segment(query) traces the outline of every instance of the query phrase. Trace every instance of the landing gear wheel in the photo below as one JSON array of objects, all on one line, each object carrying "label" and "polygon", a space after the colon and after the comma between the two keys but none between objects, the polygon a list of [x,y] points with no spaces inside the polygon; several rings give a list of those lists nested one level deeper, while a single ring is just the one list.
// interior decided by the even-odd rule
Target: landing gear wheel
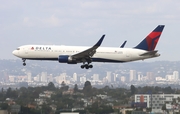
[{"label": "landing gear wheel", "polygon": [[93,65],[89,65],[89,68],[93,68]]},{"label": "landing gear wheel", "polygon": [[83,65],[81,65],[81,67],[83,70],[85,66]]},{"label": "landing gear wheel", "polygon": [[26,66],[26,63],[23,63],[23,66]]},{"label": "landing gear wheel", "polygon": [[26,66],[26,62],[25,64],[26,59],[22,59],[23,63],[23,66]]},{"label": "landing gear wheel", "polygon": [[86,69],[89,69],[89,65],[87,63],[85,66]]},{"label": "landing gear wheel", "polygon": [[[90,65],[91,61],[91,60],[87,61],[83,61],[83,65],[81,65],[82,70],[84,67],[86,69],[93,68],[93,65]],[[87,63],[87,64],[84,63],[88,62]]]}]

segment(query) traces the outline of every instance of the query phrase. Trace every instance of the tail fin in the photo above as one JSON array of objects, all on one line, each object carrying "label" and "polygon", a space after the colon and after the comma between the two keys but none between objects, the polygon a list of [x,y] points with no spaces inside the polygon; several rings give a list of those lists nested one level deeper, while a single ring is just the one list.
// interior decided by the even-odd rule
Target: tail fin
[{"label": "tail fin", "polygon": [[138,44],[135,48],[149,51],[153,51],[155,48],[157,44],[162,32],[165,25],[158,25],[144,40]]}]

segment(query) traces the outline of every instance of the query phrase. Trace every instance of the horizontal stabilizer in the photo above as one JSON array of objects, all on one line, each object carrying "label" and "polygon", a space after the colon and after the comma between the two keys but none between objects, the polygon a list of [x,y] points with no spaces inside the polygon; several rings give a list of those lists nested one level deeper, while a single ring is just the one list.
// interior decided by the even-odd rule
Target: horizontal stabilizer
[{"label": "horizontal stabilizer", "polygon": [[157,50],[153,51],[149,51],[140,55],[141,56],[145,56],[154,55],[159,51]]}]

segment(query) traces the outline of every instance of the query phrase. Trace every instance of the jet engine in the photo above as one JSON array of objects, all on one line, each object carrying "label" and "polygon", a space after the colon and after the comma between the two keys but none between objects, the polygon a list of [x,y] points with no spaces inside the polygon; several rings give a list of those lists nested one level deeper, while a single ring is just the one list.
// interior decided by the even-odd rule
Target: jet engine
[{"label": "jet engine", "polygon": [[75,64],[77,64],[77,61],[70,56],[68,55],[60,55],[58,59],[59,62],[62,63]]}]

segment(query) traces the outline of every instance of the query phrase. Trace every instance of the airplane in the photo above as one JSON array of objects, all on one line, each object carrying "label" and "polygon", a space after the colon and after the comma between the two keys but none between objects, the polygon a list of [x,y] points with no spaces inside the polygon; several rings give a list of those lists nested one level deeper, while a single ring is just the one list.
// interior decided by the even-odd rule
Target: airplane
[{"label": "airplane", "polygon": [[156,51],[155,48],[158,42],[165,25],[159,25],[146,37],[136,46],[132,48],[124,48],[124,46],[121,47],[123,48],[111,47],[100,47],[101,43],[102,43],[105,36],[104,34],[95,45],[91,47],[83,46],[73,46],[53,45],[24,45],[19,47],[11,53],[16,56],[22,59],[24,67],[26,65],[25,61],[28,60],[46,60],[59,61],[57,62],[62,63],[73,64],[82,63],[81,68],[90,69],[88,68],[93,68],[92,62],[110,62],[117,63],[130,62],[134,61],[147,59],[156,57],[160,56],[157,49]]}]

